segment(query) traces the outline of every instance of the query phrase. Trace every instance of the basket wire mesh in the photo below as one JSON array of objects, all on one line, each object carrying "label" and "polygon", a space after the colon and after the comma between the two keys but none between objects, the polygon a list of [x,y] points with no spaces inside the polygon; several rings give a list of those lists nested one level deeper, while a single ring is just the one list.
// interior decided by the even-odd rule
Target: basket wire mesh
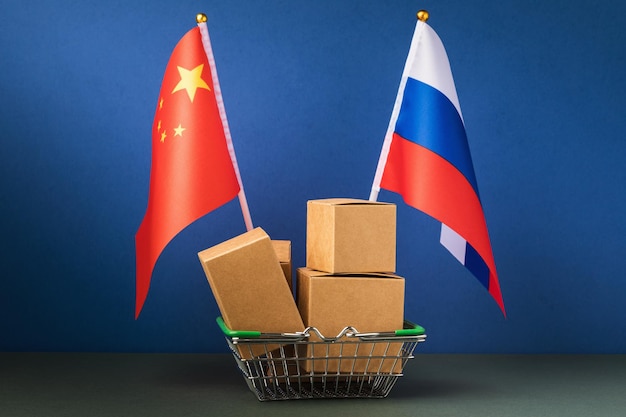
[{"label": "basket wire mesh", "polygon": [[325,398],[386,398],[401,375],[407,361],[413,358],[414,349],[426,338],[424,329],[407,321],[402,331],[379,333],[360,333],[352,327],[346,327],[335,338],[324,337],[315,327],[309,327],[302,332],[277,334],[231,331],[218,317],[218,323],[224,332],[226,340],[234,358],[249,388],[260,401]]}]

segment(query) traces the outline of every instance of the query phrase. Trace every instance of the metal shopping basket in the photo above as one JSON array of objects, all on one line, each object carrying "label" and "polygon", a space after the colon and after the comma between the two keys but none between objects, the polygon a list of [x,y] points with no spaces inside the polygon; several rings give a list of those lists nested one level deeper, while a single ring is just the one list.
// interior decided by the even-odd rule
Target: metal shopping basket
[{"label": "metal shopping basket", "polygon": [[260,401],[323,398],[383,398],[388,395],[402,372],[408,360],[413,358],[413,352],[417,345],[426,339],[425,329],[406,320],[403,329],[394,332],[360,333],[354,327],[346,327],[335,337],[324,337],[315,327],[308,327],[303,332],[275,334],[252,331],[238,331],[229,329],[219,316],[217,321],[224,334],[234,358],[250,389]]}]

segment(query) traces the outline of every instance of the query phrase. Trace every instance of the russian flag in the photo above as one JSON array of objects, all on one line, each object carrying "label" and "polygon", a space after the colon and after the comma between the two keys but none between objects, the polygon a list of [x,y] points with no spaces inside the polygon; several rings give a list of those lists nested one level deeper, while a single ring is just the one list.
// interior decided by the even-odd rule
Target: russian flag
[{"label": "russian flag", "polygon": [[461,111],[447,55],[441,40],[432,28],[421,19],[416,26],[381,154],[370,197],[372,201],[376,200],[381,188],[400,194],[407,204],[431,216],[442,223],[440,243],[483,284],[506,315],[485,218],[479,194]]}]

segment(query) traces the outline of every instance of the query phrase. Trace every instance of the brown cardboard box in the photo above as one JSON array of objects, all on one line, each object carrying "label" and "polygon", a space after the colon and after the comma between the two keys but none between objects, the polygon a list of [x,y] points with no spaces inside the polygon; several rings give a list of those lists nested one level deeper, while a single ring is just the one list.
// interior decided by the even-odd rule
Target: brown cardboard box
[{"label": "brown cardboard box", "polygon": [[[252,330],[271,333],[296,332],[305,328],[269,237],[260,227],[250,231],[198,253],[198,255],[225,323],[231,330]],[[264,353],[263,346],[257,346],[253,353],[254,355]],[[273,350],[279,345],[267,347]]]},{"label": "brown cardboard box", "polygon": [[[297,303],[305,325],[315,327],[326,337],[336,337],[346,326],[352,326],[362,333],[371,332],[387,332],[402,329],[404,320],[404,278],[393,274],[331,274],[306,268],[298,268],[297,273]],[[305,361],[303,367],[306,372],[323,372],[327,366],[330,373],[369,372],[401,372],[401,364],[394,359],[401,349],[402,343],[393,342],[388,348],[386,344],[374,345],[370,343],[361,343],[357,352],[354,345],[344,345],[343,349],[338,345],[327,345],[307,346],[306,357],[315,359]],[[326,356],[342,356],[341,365],[337,359],[328,361],[320,359]],[[355,360],[349,357],[354,355],[379,357],[369,360],[360,358]],[[379,356],[389,356],[383,360]]]},{"label": "brown cardboard box", "polygon": [[287,240],[271,240],[272,244],[285,277],[291,291],[293,292],[293,277],[292,273],[291,250],[291,241]]},{"label": "brown cardboard box", "polygon": [[357,272],[394,272],[396,265],[396,208],[395,204],[352,199],[337,198],[333,199],[310,200],[307,204],[306,265],[309,268],[332,273]]}]

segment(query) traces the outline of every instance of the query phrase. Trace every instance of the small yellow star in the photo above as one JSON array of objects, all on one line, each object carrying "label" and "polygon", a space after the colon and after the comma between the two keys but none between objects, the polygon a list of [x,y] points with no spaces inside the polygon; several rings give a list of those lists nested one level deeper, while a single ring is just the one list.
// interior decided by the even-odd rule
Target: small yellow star
[{"label": "small yellow star", "polygon": [[159,102],[159,109],[162,109],[164,101],[164,100],[162,97]]},{"label": "small yellow star", "polygon": [[161,142],[164,142],[166,137],[167,136],[165,131],[164,130],[161,134]]},{"label": "small yellow star", "polygon": [[163,121],[159,120],[157,126],[157,131],[159,131],[160,133],[161,128],[161,124],[162,122]]},{"label": "small yellow star", "polygon": [[175,133],[174,136],[182,136],[183,131],[187,129],[185,127],[184,129],[180,123],[178,126],[179,127],[174,128]]},{"label": "small yellow star", "polygon": [[190,70],[177,66],[178,71],[181,78],[180,80],[173,90],[172,94],[181,90],[186,90],[191,102],[193,102],[196,92],[198,88],[206,89],[210,91],[208,84],[202,78],[203,64],[202,64]]}]

